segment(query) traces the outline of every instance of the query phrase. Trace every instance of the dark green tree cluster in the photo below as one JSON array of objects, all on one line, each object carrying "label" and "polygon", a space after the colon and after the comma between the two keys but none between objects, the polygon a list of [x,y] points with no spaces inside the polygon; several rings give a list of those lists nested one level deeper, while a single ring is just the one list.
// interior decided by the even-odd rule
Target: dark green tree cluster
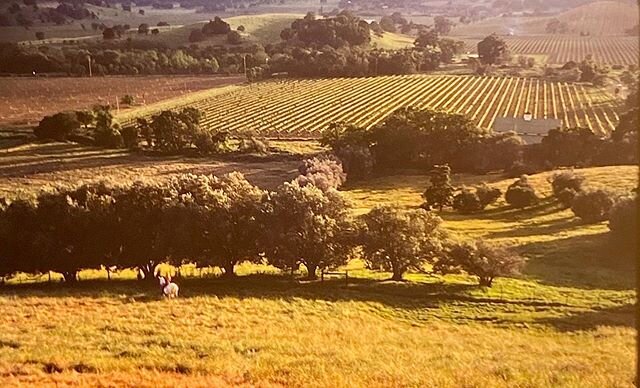
[{"label": "dark green tree cluster", "polygon": [[[142,278],[152,278],[158,263],[167,263],[178,266],[186,263],[220,267],[227,278],[235,275],[235,267],[242,262],[269,263],[284,271],[293,270],[304,264],[309,279],[315,279],[318,271],[345,265],[360,247],[368,267],[393,272],[392,280],[400,280],[407,271],[425,271],[427,265],[446,261],[451,269],[456,265],[475,276],[479,270],[450,255],[445,248],[451,245],[438,217],[423,209],[407,211],[392,207],[377,207],[359,220],[353,219],[349,203],[334,189],[322,190],[313,184],[300,185],[297,181],[282,184],[275,192],[265,191],[251,184],[238,172],[221,177],[185,174],[161,184],[140,182],[124,187],[110,187],[103,184],[87,185],[71,190],[61,190],[39,194],[35,200],[0,201],[0,278],[17,272],[40,273],[51,271],[62,273],[67,282],[77,281],[79,270],[106,268],[138,268]],[[491,277],[512,273],[491,261]]]}]

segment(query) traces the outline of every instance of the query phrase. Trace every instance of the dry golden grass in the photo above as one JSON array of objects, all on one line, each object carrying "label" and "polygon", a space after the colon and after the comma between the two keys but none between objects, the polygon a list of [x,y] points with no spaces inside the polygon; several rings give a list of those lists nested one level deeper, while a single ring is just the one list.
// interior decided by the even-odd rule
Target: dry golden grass
[{"label": "dry golden grass", "polygon": [[138,180],[163,181],[182,173],[215,174],[219,175],[234,171],[240,171],[253,183],[269,188],[274,188],[279,184],[296,176],[300,157],[298,153],[314,149],[306,142],[295,142],[290,145],[276,142],[271,146],[280,151],[292,153],[289,155],[255,156],[215,158],[172,156],[152,156],[141,154],[133,154],[124,150],[109,150],[87,147],[69,143],[28,144],[0,150],[0,197],[14,198],[20,196],[31,196],[39,191],[59,187],[67,187],[102,181],[106,181],[115,184],[128,184]]},{"label": "dry golden grass", "polygon": [[[0,295],[1,323],[0,381],[6,384],[58,382],[97,384],[112,375],[132,375],[132,380],[149,385],[227,384],[305,386],[497,386],[579,386],[584,387],[631,386],[634,348],[633,329],[626,322],[620,327],[595,326],[586,331],[564,331],[554,328],[553,315],[561,316],[562,307],[528,306],[523,302],[501,307],[478,299],[443,300],[411,290],[399,293],[400,285],[389,285],[384,289],[362,283],[345,289],[336,283],[298,284],[265,278],[235,281],[184,281],[185,296],[175,301],[158,300],[156,287],[113,283],[86,284],[77,289],[45,288],[13,288]],[[495,311],[493,315],[537,315],[542,321],[529,328],[493,323],[477,310]],[[585,313],[578,318],[597,323],[599,318]]]},{"label": "dry golden grass", "polygon": [[[464,215],[444,211],[445,226],[461,238],[480,237],[513,245],[529,259],[519,278],[498,279],[492,289],[479,289],[474,278],[461,275],[439,277],[426,274],[409,274],[405,283],[388,282],[389,274],[369,271],[356,259],[347,266],[351,280],[347,287],[341,278],[319,283],[297,282],[267,266],[241,265],[238,280],[180,278],[181,298],[171,301],[160,299],[156,285],[135,282],[131,270],[114,274],[115,280],[108,282],[104,271],[82,271],[81,279],[89,279],[71,288],[44,282],[22,275],[0,290],[0,386],[28,385],[49,386],[328,386],[551,387],[632,387],[635,358],[634,268],[614,257],[607,247],[606,224],[583,225],[548,199],[531,209],[510,210],[502,201],[480,214]],[[0,157],[0,193],[14,196],[19,189],[30,193],[55,181],[70,185],[107,178],[122,182],[138,179],[163,179],[181,172],[222,172],[237,169],[249,173],[249,179],[260,184],[274,184],[294,175],[298,161],[213,161],[205,159],[160,158],[89,149],[65,144],[26,145]],[[406,207],[418,206],[428,179],[423,176],[393,176],[373,180],[344,190],[360,214],[380,203],[396,202]],[[638,167],[632,166],[581,169],[589,183],[625,191],[637,185]],[[514,180],[495,175],[482,176],[460,175],[454,177],[455,184],[472,184],[486,181],[503,189]],[[548,172],[530,177],[542,195],[549,195]],[[301,152],[311,149],[308,142],[291,146]]]}]

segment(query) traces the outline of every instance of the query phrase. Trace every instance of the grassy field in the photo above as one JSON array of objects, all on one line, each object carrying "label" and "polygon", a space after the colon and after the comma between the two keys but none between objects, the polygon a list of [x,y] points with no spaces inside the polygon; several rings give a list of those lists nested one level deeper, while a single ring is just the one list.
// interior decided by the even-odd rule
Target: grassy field
[{"label": "grassy field", "polygon": [[[498,279],[492,289],[480,289],[473,278],[460,275],[442,277],[411,273],[403,283],[389,282],[389,274],[368,271],[358,259],[348,264],[350,283],[340,278],[314,283],[296,281],[270,267],[242,265],[239,280],[193,277],[180,279],[182,297],[174,301],[160,300],[156,286],[133,281],[131,272],[116,274],[116,280],[106,281],[100,271],[82,272],[81,278],[95,278],[72,287],[43,283],[18,285],[16,281],[0,289],[0,385],[64,384],[150,386],[326,386],[559,387],[632,387],[635,358],[634,269],[615,257],[607,245],[606,224],[584,225],[546,198],[537,207],[512,211],[501,202],[479,214],[464,216],[444,211],[445,227],[461,237],[480,237],[512,244],[529,259],[519,278]],[[406,207],[417,207],[427,180],[424,176],[389,176],[343,189],[359,214],[380,203],[396,202]],[[581,169],[590,185],[603,185],[625,192],[637,185],[637,166]],[[455,184],[472,184],[484,181],[503,189],[514,180],[495,175],[482,176],[458,175]],[[542,196],[549,195],[548,172],[531,177]],[[53,172],[47,179],[55,179],[65,171]],[[16,183],[13,188],[30,186],[28,182]],[[149,171],[131,168],[140,175]],[[109,171],[128,169],[112,166]]]},{"label": "grassy field", "polygon": [[284,181],[292,179],[299,173],[297,169],[303,155],[323,150],[314,143],[304,142],[281,142],[275,141],[269,144],[274,153],[270,155],[229,155],[218,158],[167,156],[156,156],[132,153],[124,150],[107,150],[66,143],[29,144],[0,149],[0,197],[13,198],[20,196],[32,196],[40,190],[50,189],[55,186],[68,187],[86,183],[106,181],[118,184],[126,184],[138,180],[163,181],[181,173],[215,174],[219,175],[234,171],[241,171],[252,183],[266,187],[273,188]]}]

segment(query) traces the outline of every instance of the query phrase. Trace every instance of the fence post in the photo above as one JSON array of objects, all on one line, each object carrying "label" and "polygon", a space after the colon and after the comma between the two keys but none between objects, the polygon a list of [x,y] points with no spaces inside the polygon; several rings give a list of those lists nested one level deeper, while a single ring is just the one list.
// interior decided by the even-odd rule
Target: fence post
[{"label": "fence post", "polygon": [[348,286],[349,279],[348,270],[346,270],[345,273],[345,284]]},{"label": "fence post", "polygon": [[321,271],[321,282],[324,282],[324,271],[325,270]]},{"label": "fence post", "polygon": [[51,283],[51,271],[48,271],[48,282]]}]

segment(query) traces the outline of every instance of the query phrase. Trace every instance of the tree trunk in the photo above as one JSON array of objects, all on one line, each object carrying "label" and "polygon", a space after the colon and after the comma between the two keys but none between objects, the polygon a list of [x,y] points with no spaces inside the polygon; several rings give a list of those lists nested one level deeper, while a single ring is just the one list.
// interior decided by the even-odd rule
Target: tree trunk
[{"label": "tree trunk", "polygon": [[65,283],[73,283],[77,281],[77,271],[68,271],[62,273],[64,280]]},{"label": "tree trunk", "polygon": [[396,268],[393,269],[393,274],[391,280],[396,281],[402,281],[403,279],[403,273],[400,269]]},{"label": "tree trunk", "polygon": [[141,266],[139,268],[143,275],[139,280],[153,281],[154,279],[154,274],[156,265],[154,261],[149,261],[148,263]]},{"label": "tree trunk", "polygon": [[481,277],[480,276],[479,281],[480,286],[487,287],[489,287],[489,289],[492,285],[493,278],[489,277]]},{"label": "tree trunk", "polygon": [[234,273],[235,262],[228,262],[223,265],[224,272],[223,276],[226,278],[232,278],[236,276],[235,271]]},{"label": "tree trunk", "polygon": [[313,264],[309,263],[304,265],[306,266],[308,272],[307,279],[310,280],[317,280],[317,269],[318,265],[317,264]]}]

